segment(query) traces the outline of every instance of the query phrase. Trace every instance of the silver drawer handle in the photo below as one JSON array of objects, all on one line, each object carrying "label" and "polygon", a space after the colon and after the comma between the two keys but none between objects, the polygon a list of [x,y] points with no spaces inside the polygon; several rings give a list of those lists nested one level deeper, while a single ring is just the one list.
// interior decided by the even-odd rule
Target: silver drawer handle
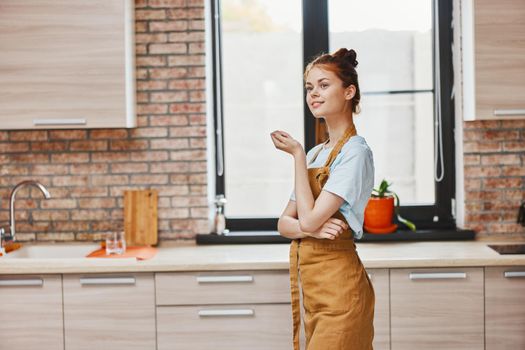
[{"label": "silver drawer handle", "polygon": [[462,272],[451,272],[449,273],[409,273],[409,277],[411,280],[428,279],[464,279],[467,277],[466,273]]},{"label": "silver drawer handle", "polygon": [[226,309],[222,310],[216,309],[209,309],[207,310],[199,310],[198,314],[200,318],[201,317],[213,317],[234,316],[254,316],[254,310],[252,309]]},{"label": "silver drawer handle", "polygon": [[493,112],[495,116],[508,116],[521,115],[525,115],[525,109],[497,109]]},{"label": "silver drawer handle", "polygon": [[367,274],[369,279],[372,280],[372,274],[368,273]]},{"label": "silver drawer handle", "polygon": [[35,119],[34,118],[33,123],[35,126],[42,125],[44,126],[49,125],[83,125],[87,124],[86,119]]},{"label": "silver drawer handle", "polygon": [[504,273],[504,277],[508,278],[525,277],[525,271],[505,271]]},{"label": "silver drawer handle", "polygon": [[135,277],[84,277],[80,279],[80,284],[83,285],[134,285],[136,282]]},{"label": "silver drawer handle", "polygon": [[200,283],[226,283],[247,282],[253,282],[254,278],[250,275],[246,275],[242,276],[243,275],[239,276],[197,276],[197,282]]},{"label": "silver drawer handle", "polygon": [[39,278],[35,278],[33,279],[22,279],[4,280],[0,280],[0,286],[42,286],[43,284],[43,279]]}]

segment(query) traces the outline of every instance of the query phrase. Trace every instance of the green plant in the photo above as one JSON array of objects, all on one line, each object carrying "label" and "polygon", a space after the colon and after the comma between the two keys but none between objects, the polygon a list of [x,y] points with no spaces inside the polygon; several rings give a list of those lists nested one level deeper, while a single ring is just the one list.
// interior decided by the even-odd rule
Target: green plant
[{"label": "green plant", "polygon": [[393,184],[387,182],[384,178],[380,184],[378,189],[373,189],[371,196],[377,198],[382,198],[392,196],[395,198],[394,208],[397,218],[400,222],[404,224],[411,230],[415,232],[416,231],[416,227],[414,223],[400,216],[399,211],[399,207],[400,201],[398,196],[395,192],[391,191],[389,187]]}]

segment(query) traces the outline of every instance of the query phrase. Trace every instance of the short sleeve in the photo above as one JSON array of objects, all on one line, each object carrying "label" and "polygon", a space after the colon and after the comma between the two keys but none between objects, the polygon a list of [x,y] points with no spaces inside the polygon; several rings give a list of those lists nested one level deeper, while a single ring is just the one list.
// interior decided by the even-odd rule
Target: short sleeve
[{"label": "short sleeve", "polygon": [[[373,189],[374,173],[374,169],[373,160],[371,152],[368,148],[357,147],[343,155],[341,161],[334,165],[330,172],[329,177],[323,189],[337,195],[345,200],[352,209],[356,204],[360,207],[363,201],[369,197]],[[358,208],[358,212],[362,209]]]}]

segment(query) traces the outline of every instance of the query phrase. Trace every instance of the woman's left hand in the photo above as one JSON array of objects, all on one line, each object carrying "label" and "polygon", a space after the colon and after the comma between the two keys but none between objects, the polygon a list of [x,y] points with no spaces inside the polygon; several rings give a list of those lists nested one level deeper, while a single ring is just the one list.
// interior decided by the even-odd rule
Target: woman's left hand
[{"label": "woman's left hand", "polygon": [[304,152],[302,145],[290,135],[283,131],[277,130],[271,133],[272,141],[277,149],[281,150],[294,156],[305,153]]}]

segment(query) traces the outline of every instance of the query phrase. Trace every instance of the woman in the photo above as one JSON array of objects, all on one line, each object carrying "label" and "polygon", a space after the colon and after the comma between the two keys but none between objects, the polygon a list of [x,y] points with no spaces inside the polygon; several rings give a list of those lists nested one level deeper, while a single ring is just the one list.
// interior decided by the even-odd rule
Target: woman
[{"label": "woman", "polygon": [[373,155],[364,138],[357,135],[352,115],[358,112],[360,94],[356,70],[356,51],[343,48],[334,53],[319,56],[308,65],[304,73],[307,103],[315,118],[324,118],[328,130],[329,140],[311,149],[306,156],[302,146],[285,131],[275,131],[270,134],[276,148],[293,156],[295,168],[295,191],[279,220],[278,229],[281,235],[293,239],[290,250],[290,268],[294,332],[293,336],[294,350],[299,350],[299,330],[301,321],[298,279],[299,273],[303,298],[306,345],[307,350],[372,350],[375,294],[371,283],[357,253],[353,238],[361,238],[364,213],[364,208],[373,189],[374,177]]}]

